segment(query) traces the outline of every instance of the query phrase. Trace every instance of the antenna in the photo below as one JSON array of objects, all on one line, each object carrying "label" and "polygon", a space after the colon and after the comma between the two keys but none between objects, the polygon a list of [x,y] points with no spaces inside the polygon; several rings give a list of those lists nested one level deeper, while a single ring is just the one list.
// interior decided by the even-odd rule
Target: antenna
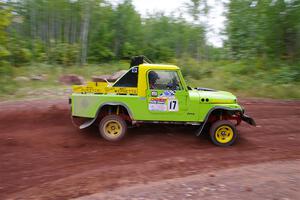
[{"label": "antenna", "polygon": [[112,86],[112,83],[108,82],[109,81],[105,78],[103,79],[107,82],[108,86]]}]

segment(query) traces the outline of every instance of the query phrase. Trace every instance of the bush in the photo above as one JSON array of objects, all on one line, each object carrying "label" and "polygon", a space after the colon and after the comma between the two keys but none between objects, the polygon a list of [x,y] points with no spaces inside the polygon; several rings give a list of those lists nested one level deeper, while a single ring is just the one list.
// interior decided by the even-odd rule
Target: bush
[{"label": "bush", "polygon": [[41,40],[36,40],[32,42],[32,52],[34,61],[37,62],[42,63],[40,62],[45,62],[47,61],[47,57],[45,45]]},{"label": "bush", "polygon": [[10,53],[4,46],[0,45],[0,59],[7,59],[8,56],[10,56]]},{"label": "bush", "polygon": [[19,38],[15,37],[11,37],[7,45],[7,49],[10,53],[6,60],[10,62],[12,65],[19,66],[25,64],[30,63],[32,58],[32,53],[29,47],[28,42],[29,41],[20,40]]},{"label": "bush", "polygon": [[74,65],[76,62],[78,58],[80,50],[79,49],[79,45],[77,44],[59,43],[57,44],[53,44],[53,45],[50,49],[49,55],[49,59],[51,63],[59,64],[67,66]]},{"label": "bush", "polygon": [[95,47],[89,51],[90,56],[88,57],[88,61],[94,62],[98,62],[109,61],[113,60],[115,57],[114,53],[109,48],[99,45],[100,46],[95,45]]},{"label": "bush", "polygon": [[12,93],[16,91],[16,84],[14,80],[13,79],[13,67],[8,63],[4,61],[0,61],[0,91],[1,95],[4,93],[8,93],[8,94]]},{"label": "bush", "polygon": [[17,48],[13,49],[11,56],[13,58],[13,62],[15,65],[26,64],[30,62],[32,57],[31,51],[29,49],[23,48]]}]

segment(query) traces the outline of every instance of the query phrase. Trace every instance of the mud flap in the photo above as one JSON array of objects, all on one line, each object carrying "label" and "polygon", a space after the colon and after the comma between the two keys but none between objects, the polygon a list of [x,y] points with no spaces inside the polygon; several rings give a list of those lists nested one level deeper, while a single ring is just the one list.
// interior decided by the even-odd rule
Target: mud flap
[{"label": "mud flap", "polygon": [[256,126],[256,122],[250,117],[244,114],[241,116],[241,118],[242,120],[251,125]]},{"label": "mud flap", "polygon": [[82,126],[81,124],[79,128],[82,129],[84,129],[92,125],[94,122],[96,118],[95,119],[89,120],[82,124]]},{"label": "mud flap", "polygon": [[200,136],[204,128],[205,124],[206,123],[202,123],[196,132],[196,136]]},{"label": "mud flap", "polygon": [[71,120],[73,125],[75,125],[73,126],[80,129],[84,129],[87,128],[93,124],[96,120],[98,118],[87,119],[83,122],[76,122],[76,119],[75,121],[73,116],[71,116]]}]

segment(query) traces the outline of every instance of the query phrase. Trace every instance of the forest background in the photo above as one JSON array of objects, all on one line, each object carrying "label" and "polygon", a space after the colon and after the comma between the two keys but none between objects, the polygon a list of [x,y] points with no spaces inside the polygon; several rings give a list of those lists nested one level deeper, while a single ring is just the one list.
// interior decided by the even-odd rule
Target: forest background
[{"label": "forest background", "polygon": [[[45,96],[55,90],[57,95],[70,87],[61,85],[58,80],[63,74],[77,74],[88,80],[94,75],[109,74],[121,69],[129,69],[129,57],[136,55],[144,55],[156,63],[168,63],[180,66],[189,85],[207,87],[234,92],[243,97],[259,97],[293,99],[300,99],[300,0],[229,0],[223,1],[226,20],[222,34],[224,39],[222,47],[217,47],[209,43],[207,37],[209,30],[205,21],[212,10],[207,0],[191,0],[182,6],[180,13],[153,12],[142,16],[136,9],[131,0],[124,0],[117,3],[101,0],[1,0],[0,5],[0,100]],[[34,77],[45,77],[40,79]]]}]

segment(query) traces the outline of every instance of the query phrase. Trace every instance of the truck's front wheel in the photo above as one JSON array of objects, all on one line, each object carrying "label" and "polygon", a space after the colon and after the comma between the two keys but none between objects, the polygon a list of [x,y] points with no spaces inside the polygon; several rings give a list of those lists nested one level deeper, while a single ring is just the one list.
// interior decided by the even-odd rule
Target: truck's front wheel
[{"label": "truck's front wheel", "polygon": [[99,126],[99,131],[102,137],[107,140],[110,141],[118,141],[122,139],[125,135],[127,130],[127,125],[124,119],[117,115],[107,115],[100,121]]},{"label": "truck's front wheel", "polygon": [[232,122],[225,120],[221,120],[214,123],[213,123],[210,129],[210,136],[213,143],[219,146],[229,146],[233,144],[237,139],[238,138],[238,134],[235,126]]}]

